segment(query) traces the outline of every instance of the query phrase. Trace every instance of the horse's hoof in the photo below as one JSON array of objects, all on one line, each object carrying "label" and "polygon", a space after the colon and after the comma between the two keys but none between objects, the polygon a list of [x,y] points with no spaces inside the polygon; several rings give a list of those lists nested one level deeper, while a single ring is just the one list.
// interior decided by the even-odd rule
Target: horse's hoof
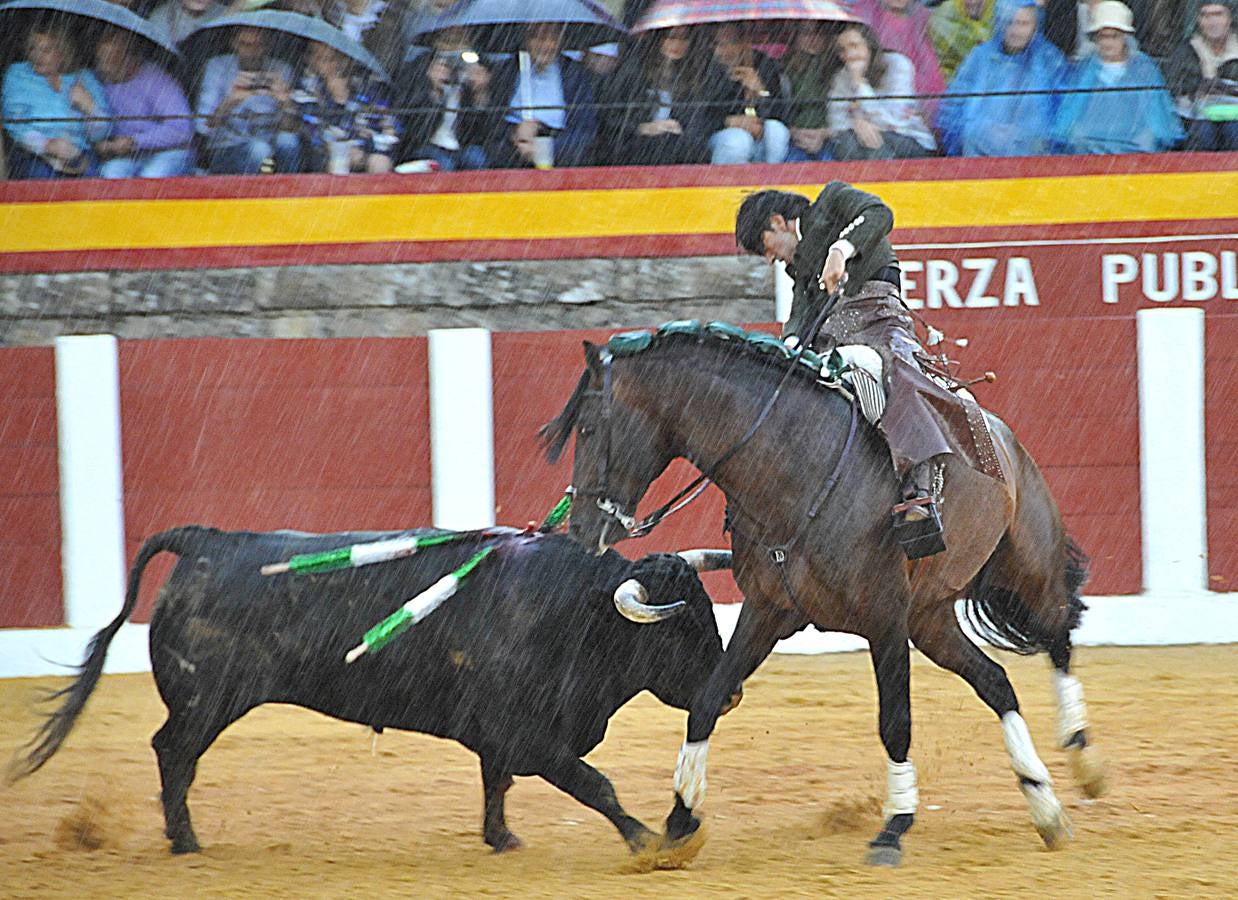
[{"label": "horse's hoof", "polygon": [[1063,813],[1060,821],[1051,825],[1036,825],[1036,829],[1046,846],[1050,850],[1060,850],[1066,847],[1074,837],[1069,820]]},{"label": "horse's hoof", "polygon": [[522,841],[516,836],[510,832],[506,832],[492,839],[487,839],[486,843],[491,846],[495,854],[518,850],[524,846]]},{"label": "horse's hoof", "polygon": [[706,829],[702,824],[691,833],[683,837],[671,840],[664,839],[657,853],[656,868],[661,869],[679,869],[685,867],[693,861],[702,849],[707,839]]},{"label": "horse's hoof", "polygon": [[902,852],[900,848],[886,845],[870,846],[865,857],[865,863],[871,866],[893,868],[901,865]]},{"label": "horse's hoof", "polygon": [[620,870],[626,874],[642,874],[657,870],[671,870],[684,868],[694,860],[704,845],[706,838],[704,827],[699,827],[684,837],[669,840],[652,832],[629,844],[632,850],[632,856]]},{"label": "horse's hoof", "polygon": [[1097,750],[1089,745],[1081,748],[1075,747],[1068,749],[1068,760],[1076,783],[1086,797],[1094,799],[1105,795],[1108,791],[1108,787],[1103,763]]},{"label": "horse's hoof", "polygon": [[1048,849],[1060,849],[1070,842],[1073,835],[1069,818],[1061,804],[1048,784],[1032,782],[1021,784],[1021,788],[1028,802],[1033,824]]},{"label": "horse's hoof", "polygon": [[1049,850],[1062,850],[1074,838],[1070,820],[1064,809],[1059,806],[1055,816],[1048,820],[1034,821],[1035,828]]}]

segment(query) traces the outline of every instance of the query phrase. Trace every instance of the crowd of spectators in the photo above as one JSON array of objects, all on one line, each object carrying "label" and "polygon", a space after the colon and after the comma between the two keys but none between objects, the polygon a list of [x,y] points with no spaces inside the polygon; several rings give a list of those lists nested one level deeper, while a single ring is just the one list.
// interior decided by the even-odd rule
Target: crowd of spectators
[{"label": "crowd of spectators", "polygon": [[[916,158],[932,155],[981,157],[1238,149],[1238,43],[1234,0],[1187,1],[1169,43],[1143,0],[854,0],[848,7],[857,22],[805,22],[769,28],[738,24],[668,28],[639,35],[624,43],[565,53],[560,26],[534,23],[523,31],[524,65],[514,55],[477,54],[467,29],[440,29],[429,47],[414,46],[415,23],[446,5],[442,0],[237,0],[230,8],[214,0],[167,0],[143,12],[175,42],[227,12],[264,5],[321,17],[364,45],[393,75],[388,83],[325,43],[281,40],[280,32],[254,27],[232,27],[207,58],[183,59],[169,72],[150,43],[118,28],[69,29],[63,21],[34,21],[24,39],[24,56],[5,70],[2,97],[8,177],[157,177],[192,173],[385,172],[397,167],[455,169]],[[1156,58],[1140,49],[1154,23],[1170,47]],[[627,3],[629,22],[647,4]]]}]

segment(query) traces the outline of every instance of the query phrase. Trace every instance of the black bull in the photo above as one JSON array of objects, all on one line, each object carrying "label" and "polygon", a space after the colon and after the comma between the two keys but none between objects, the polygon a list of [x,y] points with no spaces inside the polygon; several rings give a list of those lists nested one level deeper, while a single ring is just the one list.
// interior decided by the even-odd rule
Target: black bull
[{"label": "black bull", "polygon": [[[132,566],[123,611],[92,639],[76,681],[53,696],[65,698],[10,769],[10,781],[35,771],[59,748],[99,680],[110,641],[135,608],[142,571],[151,557],[166,550],[180,557],[160,596],[149,626],[152,670],[169,716],[151,741],[158,757],[167,835],[174,853],[199,850],[185,799],[200,757],[225,728],[261,703],[290,703],[379,729],[390,727],[455,739],[479,755],[484,789],[483,840],[498,851],[519,845],[504,820],[504,797],[514,775],[538,775],[612,821],[634,853],[656,843],[650,830],[623,810],[608,779],[581,759],[603,739],[610,716],[643,689],[685,711],[721,656],[722,646],[708,597],[693,567],[676,555],[652,555],[633,563],[614,551],[595,558],[565,536],[513,534],[434,546],[397,561],[322,574],[260,575],[264,563],[415,532],[309,534],[230,532],[188,525],[161,533],[146,541]],[[488,544],[498,546],[443,607],[383,649],[346,666],[344,655],[367,629]],[[616,611],[615,589],[634,578],[648,590],[636,603],[680,604],[680,614],[654,624],[636,624]]]}]

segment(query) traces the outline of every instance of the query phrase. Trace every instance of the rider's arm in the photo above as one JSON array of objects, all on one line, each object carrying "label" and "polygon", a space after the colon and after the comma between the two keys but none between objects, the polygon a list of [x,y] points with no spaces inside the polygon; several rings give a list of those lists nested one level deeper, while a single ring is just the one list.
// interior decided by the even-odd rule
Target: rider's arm
[{"label": "rider's arm", "polygon": [[[835,223],[844,222],[838,235],[827,233],[815,236],[819,241],[831,241],[831,248],[838,248],[846,260],[862,256],[871,251],[893,229],[893,213],[879,197],[855,188],[843,182],[837,181],[827,184],[817,202],[822,204],[831,211],[830,220]],[[814,236],[810,232],[803,237],[810,241]]]}]

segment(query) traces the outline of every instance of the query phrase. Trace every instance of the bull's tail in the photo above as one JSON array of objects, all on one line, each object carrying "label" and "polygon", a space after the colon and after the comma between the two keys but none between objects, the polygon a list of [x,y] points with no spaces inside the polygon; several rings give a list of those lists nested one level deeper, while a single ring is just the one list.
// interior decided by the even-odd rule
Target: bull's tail
[{"label": "bull's tail", "polygon": [[190,535],[201,530],[191,526],[173,529],[152,536],[141,548],[130,570],[124,605],[117,617],[91,638],[84,661],[77,669],[77,676],[71,684],[59,690],[50,692],[43,698],[46,703],[63,699],[62,705],[49,715],[29,742],[20,749],[9,764],[5,780],[10,784],[35,772],[53,756],[68,735],[100,679],[109,645],[136,606],[142,572],[151,558],[164,550],[182,555]]}]

